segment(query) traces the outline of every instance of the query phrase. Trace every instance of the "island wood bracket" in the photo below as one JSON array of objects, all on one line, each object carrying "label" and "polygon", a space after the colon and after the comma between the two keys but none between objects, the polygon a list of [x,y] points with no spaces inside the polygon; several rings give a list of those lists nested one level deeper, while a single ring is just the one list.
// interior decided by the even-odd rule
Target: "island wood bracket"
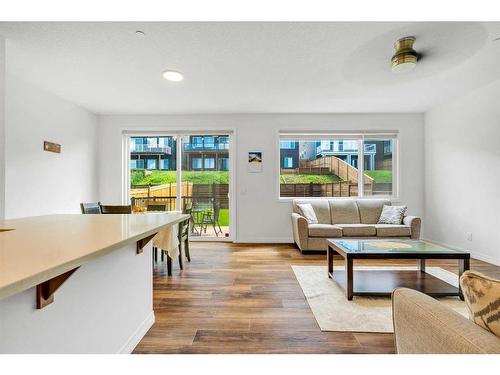
[{"label": "island wood bracket", "polygon": [[136,252],[137,254],[141,254],[143,251],[143,249],[149,241],[150,241],[155,237],[157,233],[155,233],[138,241],[137,240],[136,248]]},{"label": "island wood bracket", "polygon": [[54,294],[59,288],[79,267],[73,269],[44,282],[36,286],[36,305],[37,309],[41,309],[50,304],[54,301]]}]

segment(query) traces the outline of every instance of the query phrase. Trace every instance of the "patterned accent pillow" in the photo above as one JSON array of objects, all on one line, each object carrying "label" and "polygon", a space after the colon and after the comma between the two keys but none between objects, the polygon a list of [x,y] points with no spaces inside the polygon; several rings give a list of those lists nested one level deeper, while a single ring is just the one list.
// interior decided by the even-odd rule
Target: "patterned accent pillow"
[{"label": "patterned accent pillow", "polygon": [[478,272],[467,271],[460,277],[460,283],[469,312],[469,318],[478,325],[499,337],[500,337],[500,281],[486,276]]},{"label": "patterned accent pillow", "polygon": [[304,217],[305,217],[309,224],[317,224],[318,222],[317,217],[313,208],[311,204],[297,204],[298,207]]},{"label": "patterned accent pillow", "polygon": [[399,225],[401,224],[407,209],[407,206],[392,206],[384,205],[379,219],[377,224],[392,224]]}]

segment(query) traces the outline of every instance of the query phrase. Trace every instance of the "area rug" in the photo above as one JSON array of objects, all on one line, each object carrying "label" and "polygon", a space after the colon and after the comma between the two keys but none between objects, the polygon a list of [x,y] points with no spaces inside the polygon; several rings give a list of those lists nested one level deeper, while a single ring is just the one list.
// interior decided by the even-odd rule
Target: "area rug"
[{"label": "area rug", "polygon": [[[384,333],[389,333],[393,332],[392,320],[391,301],[390,297],[364,297],[355,296],[351,302],[346,299],[344,289],[334,281],[328,278],[326,266],[291,266],[322,332],[323,331],[373,332]],[[426,272],[445,281],[451,285],[458,286],[458,276],[439,267],[427,267]],[[438,299],[443,303],[462,315],[467,316],[466,305],[457,297],[447,297]],[[416,267],[354,267],[355,270],[369,269],[374,270],[416,270]],[[343,270],[343,267],[335,267],[334,270]]]}]

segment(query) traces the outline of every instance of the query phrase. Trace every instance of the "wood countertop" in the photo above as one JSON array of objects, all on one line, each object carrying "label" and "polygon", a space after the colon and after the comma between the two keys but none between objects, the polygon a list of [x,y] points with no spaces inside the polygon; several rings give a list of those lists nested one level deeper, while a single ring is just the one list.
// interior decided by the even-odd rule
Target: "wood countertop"
[{"label": "wood countertop", "polygon": [[[126,215],[86,215],[78,214],[50,215],[0,221],[0,299],[10,296],[35,286],[73,269],[98,257],[152,235],[162,229],[187,219],[189,215],[173,212],[167,213],[134,214]],[[136,256],[145,256],[141,254]]]}]

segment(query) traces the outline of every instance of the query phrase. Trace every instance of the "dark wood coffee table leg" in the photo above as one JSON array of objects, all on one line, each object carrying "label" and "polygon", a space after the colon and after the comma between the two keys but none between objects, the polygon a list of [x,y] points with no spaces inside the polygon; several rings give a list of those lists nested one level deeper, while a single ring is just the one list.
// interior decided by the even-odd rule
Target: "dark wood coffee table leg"
[{"label": "dark wood coffee table leg", "polygon": [[327,253],[328,275],[329,278],[333,278],[333,261],[334,251],[332,247],[330,246],[328,246]]},{"label": "dark wood coffee table leg", "polygon": [[346,288],[346,296],[348,300],[352,300],[353,298],[353,259],[349,257],[346,257],[345,260],[346,280],[346,284],[345,282]]},{"label": "dark wood coffee table leg", "polygon": [[[470,258],[466,258],[464,259],[460,259],[459,262],[459,274],[458,276],[459,280],[462,274],[470,269]],[[459,298],[462,300],[464,300],[462,289],[459,282]]]},{"label": "dark wood coffee table leg", "polygon": [[420,271],[425,273],[426,271],[426,260],[424,259],[420,259],[419,262],[419,269]]}]

